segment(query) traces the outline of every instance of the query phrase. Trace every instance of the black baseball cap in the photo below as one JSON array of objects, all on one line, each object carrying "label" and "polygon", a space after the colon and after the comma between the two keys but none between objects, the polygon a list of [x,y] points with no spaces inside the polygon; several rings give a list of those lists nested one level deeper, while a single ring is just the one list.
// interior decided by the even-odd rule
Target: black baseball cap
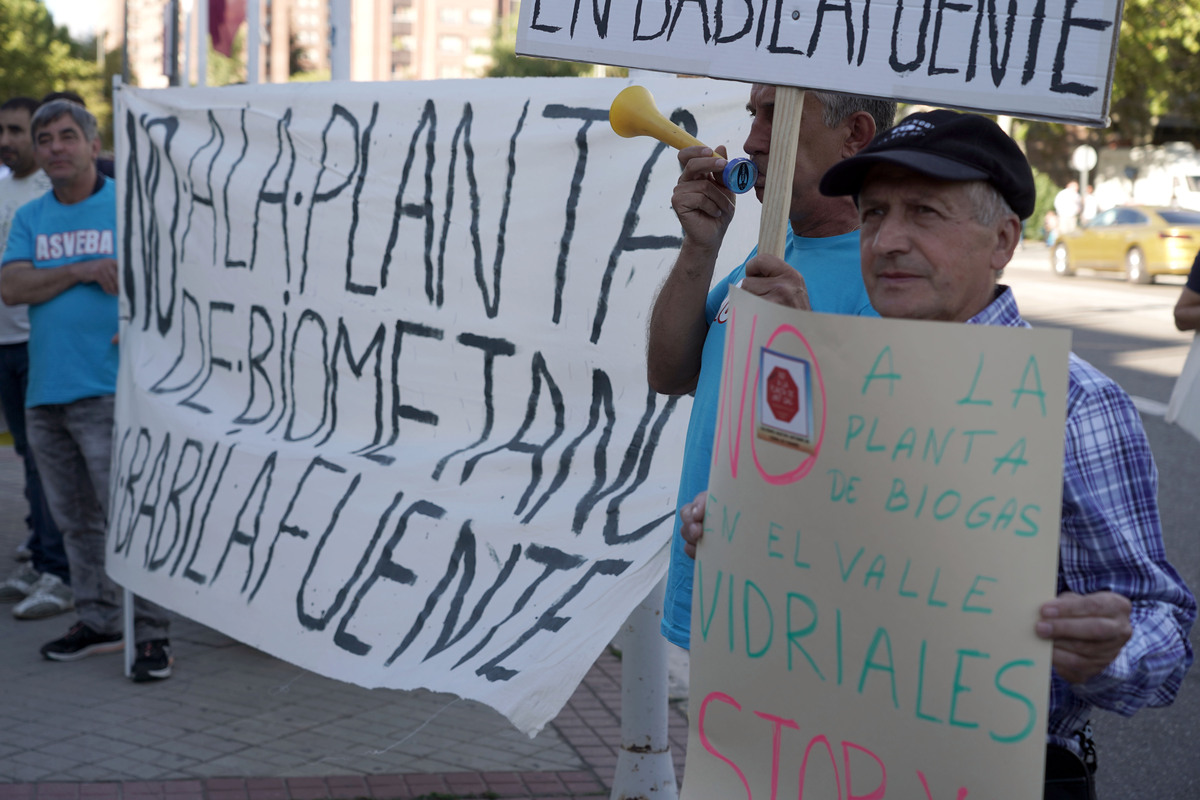
[{"label": "black baseball cap", "polygon": [[1032,171],[1025,156],[1016,143],[996,123],[984,116],[947,110],[935,110],[912,114],[874,140],[858,154],[840,162],[827,171],[820,181],[820,191],[827,196],[858,195],[870,167],[882,163],[897,164],[928,176],[953,181],[985,180],[994,186],[1016,214],[1023,220],[1033,214],[1036,192]]}]

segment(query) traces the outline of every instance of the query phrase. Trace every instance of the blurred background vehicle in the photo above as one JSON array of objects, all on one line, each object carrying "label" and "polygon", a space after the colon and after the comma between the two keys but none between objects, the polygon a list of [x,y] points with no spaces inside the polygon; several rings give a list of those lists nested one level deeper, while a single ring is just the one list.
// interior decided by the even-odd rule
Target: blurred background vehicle
[{"label": "blurred background vehicle", "polygon": [[1151,206],[1178,207],[1200,211],[1200,154],[1190,142],[1173,141],[1158,145],[1127,148],[1103,148],[1098,151],[1098,162],[1091,180],[1095,187],[1095,196],[1100,208],[1113,207],[1128,203]]},{"label": "blurred background vehicle", "polygon": [[1062,277],[1072,275],[1078,269],[1124,272],[1127,281],[1145,284],[1153,283],[1156,276],[1166,274],[1187,275],[1200,247],[1200,211],[1174,207],[1136,206],[1121,206],[1100,212],[1089,224],[1070,233],[1063,234],[1051,249],[1051,262],[1054,272]]}]

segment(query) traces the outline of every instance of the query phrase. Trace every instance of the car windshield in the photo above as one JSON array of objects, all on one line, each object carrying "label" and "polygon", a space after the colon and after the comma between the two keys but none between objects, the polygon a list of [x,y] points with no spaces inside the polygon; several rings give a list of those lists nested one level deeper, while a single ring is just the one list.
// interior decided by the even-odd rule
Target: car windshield
[{"label": "car windshield", "polygon": [[1195,226],[1200,225],[1200,212],[1193,211],[1171,210],[1163,210],[1158,213],[1169,225],[1182,225]]}]

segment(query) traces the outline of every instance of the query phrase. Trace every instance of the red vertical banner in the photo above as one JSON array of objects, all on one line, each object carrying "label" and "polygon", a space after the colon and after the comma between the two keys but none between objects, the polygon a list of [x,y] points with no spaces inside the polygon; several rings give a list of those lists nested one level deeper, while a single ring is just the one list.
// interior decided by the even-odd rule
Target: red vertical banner
[{"label": "red vertical banner", "polygon": [[209,6],[209,33],[212,37],[213,49],[229,58],[232,54],[232,47],[237,30],[245,19],[246,13],[246,7],[245,0],[208,0]]}]

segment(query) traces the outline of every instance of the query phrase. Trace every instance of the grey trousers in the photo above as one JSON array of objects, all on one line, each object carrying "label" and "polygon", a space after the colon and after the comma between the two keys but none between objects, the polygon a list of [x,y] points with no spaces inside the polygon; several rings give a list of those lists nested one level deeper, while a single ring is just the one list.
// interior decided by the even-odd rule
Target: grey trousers
[{"label": "grey trousers", "polygon": [[[114,394],[62,404],[37,406],[26,410],[27,439],[38,466],[51,515],[63,534],[77,613],[80,621],[100,633],[120,633],[122,628],[119,588],[106,574],[106,524],[114,417]],[[165,610],[149,601],[134,597],[135,642],[168,637],[169,619]]]}]

